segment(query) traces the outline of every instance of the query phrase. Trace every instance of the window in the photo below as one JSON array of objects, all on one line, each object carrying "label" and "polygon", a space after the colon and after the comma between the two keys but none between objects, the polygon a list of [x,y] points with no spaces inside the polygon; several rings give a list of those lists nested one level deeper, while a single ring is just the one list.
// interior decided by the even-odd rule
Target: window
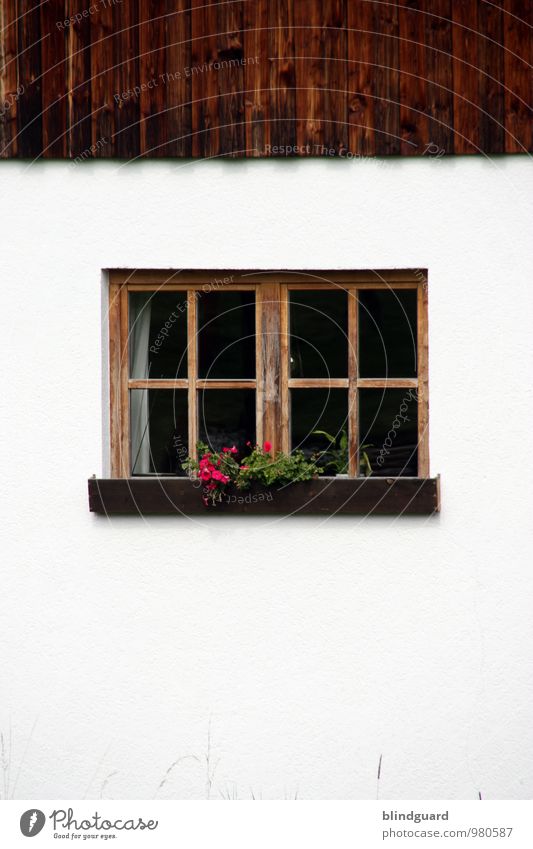
[{"label": "window", "polygon": [[290,451],[299,447],[308,455],[322,451],[325,474],[356,478],[372,472],[372,478],[429,477],[427,357],[427,288],[425,271],[394,272],[131,272],[110,272],[110,344],[111,477],[184,477],[183,459],[194,452],[199,439],[218,449],[224,445],[269,440],[275,450]]}]

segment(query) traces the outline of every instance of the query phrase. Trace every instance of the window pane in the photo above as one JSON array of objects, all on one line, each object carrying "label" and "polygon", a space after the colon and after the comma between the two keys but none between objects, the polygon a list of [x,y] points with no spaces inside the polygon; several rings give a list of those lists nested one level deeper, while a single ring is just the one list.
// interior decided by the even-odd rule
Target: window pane
[{"label": "window pane", "polygon": [[359,290],[359,377],[415,377],[417,373],[417,292],[413,290]]},{"label": "window pane", "polygon": [[187,292],[131,292],[129,296],[129,306],[130,334],[129,339],[130,361],[130,376],[135,379],[180,378],[187,378]]},{"label": "window pane", "polygon": [[417,413],[418,405],[415,390],[403,389],[386,390],[378,389],[359,390],[360,458],[360,471],[364,474],[364,457],[361,451],[365,450],[371,465],[373,475],[382,476],[417,476],[417,448],[418,436]]},{"label": "window pane", "polygon": [[198,293],[199,365],[199,377],[206,379],[218,379],[255,378],[255,293],[251,291],[243,292],[226,292]]},{"label": "window pane", "polygon": [[305,291],[290,291],[291,377],[346,377],[348,372],[347,309],[347,293],[340,290],[326,290]]},{"label": "window pane", "polygon": [[160,474],[185,475],[181,464],[187,457],[188,447],[187,390],[130,390],[131,447],[132,475]]},{"label": "window pane", "polygon": [[[320,463],[329,475],[347,474],[348,468],[348,420],[348,391],[341,389],[299,389],[291,391],[291,440],[292,450],[301,448],[307,456],[324,451]],[[315,433],[316,430],[324,431],[328,436]]]},{"label": "window pane", "polygon": [[210,389],[198,393],[199,438],[216,451],[236,445],[242,455],[249,452],[245,445],[249,441],[255,444],[256,438],[255,411],[255,390],[226,390]]}]

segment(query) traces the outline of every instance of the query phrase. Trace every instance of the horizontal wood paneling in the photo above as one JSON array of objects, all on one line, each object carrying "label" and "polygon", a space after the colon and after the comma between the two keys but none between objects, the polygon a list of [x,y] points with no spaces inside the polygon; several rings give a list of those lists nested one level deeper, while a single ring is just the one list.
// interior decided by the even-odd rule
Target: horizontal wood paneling
[{"label": "horizontal wood paneling", "polygon": [[151,157],[421,155],[524,153],[533,151],[532,110],[532,4],[526,0],[315,0],[71,0],[0,0],[0,157],[121,158]]}]

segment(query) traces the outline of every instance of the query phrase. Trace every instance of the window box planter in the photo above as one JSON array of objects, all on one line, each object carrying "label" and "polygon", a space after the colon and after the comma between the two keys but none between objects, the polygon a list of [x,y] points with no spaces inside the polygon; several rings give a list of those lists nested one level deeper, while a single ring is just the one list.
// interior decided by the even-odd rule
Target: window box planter
[{"label": "window box planter", "polygon": [[224,500],[212,508],[203,505],[197,484],[187,478],[160,477],[103,479],[89,478],[89,508],[92,513],[107,515],[230,515],[234,514],[255,515],[282,515],[303,514],[326,515],[340,514],[355,515],[429,515],[440,511],[439,478],[386,478],[382,477],[354,478],[327,477],[296,483],[280,488],[264,488],[257,486],[247,491],[232,489]]}]

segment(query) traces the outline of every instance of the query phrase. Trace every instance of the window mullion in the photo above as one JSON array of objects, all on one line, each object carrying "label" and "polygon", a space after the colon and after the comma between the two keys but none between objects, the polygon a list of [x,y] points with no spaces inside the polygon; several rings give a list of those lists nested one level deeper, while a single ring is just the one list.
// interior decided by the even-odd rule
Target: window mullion
[{"label": "window mullion", "polygon": [[348,300],[348,377],[349,381],[348,396],[348,433],[349,455],[349,477],[356,477],[358,473],[358,438],[358,392],[357,388],[358,368],[358,294],[356,289],[352,289],[347,292]]},{"label": "window mullion", "polygon": [[280,283],[268,281],[260,284],[257,288],[257,297],[259,301],[257,333],[260,337],[258,344],[260,351],[257,360],[257,381],[258,403],[257,436],[260,441],[267,440],[271,443],[274,451],[282,449],[282,435],[281,416],[282,412],[280,378],[282,336],[280,306],[281,288]]},{"label": "window mullion", "polygon": [[187,327],[188,337],[187,341],[188,383],[188,449],[189,457],[196,459],[197,453],[196,445],[198,437],[197,390],[196,382],[198,369],[197,358],[198,345],[197,330],[197,298],[195,290],[188,290],[187,295]]}]

